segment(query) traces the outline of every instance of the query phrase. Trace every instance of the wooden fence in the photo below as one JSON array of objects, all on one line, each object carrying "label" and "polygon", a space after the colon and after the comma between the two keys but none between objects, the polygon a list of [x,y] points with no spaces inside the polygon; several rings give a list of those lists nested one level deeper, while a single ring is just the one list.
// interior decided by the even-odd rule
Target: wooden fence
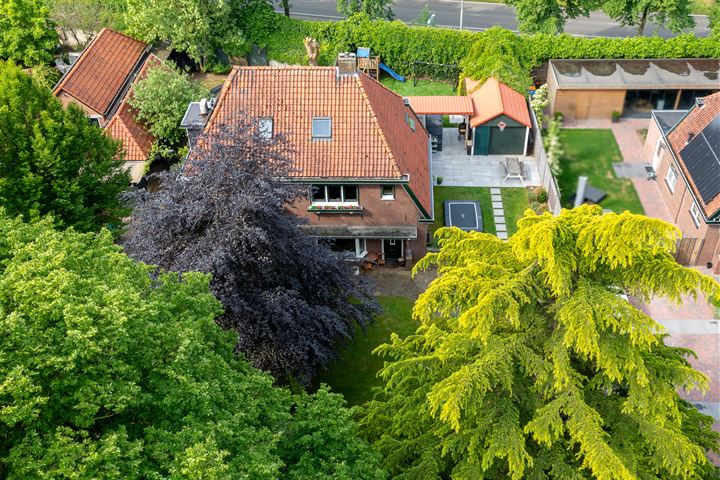
[{"label": "wooden fence", "polygon": [[676,246],[675,259],[676,257],[677,262],[683,265],[696,265],[698,256],[704,244],[704,239],[696,238],[682,238],[677,241]]}]

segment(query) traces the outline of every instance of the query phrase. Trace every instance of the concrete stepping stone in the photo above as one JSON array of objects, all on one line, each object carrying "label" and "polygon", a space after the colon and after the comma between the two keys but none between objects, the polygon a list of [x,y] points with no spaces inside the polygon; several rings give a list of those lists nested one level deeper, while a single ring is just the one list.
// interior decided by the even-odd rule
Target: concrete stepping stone
[{"label": "concrete stepping stone", "polygon": [[492,205],[494,209],[503,209],[503,205],[502,201],[492,201]]},{"label": "concrete stepping stone", "polygon": [[504,223],[497,223],[495,224],[496,228],[496,231],[507,231],[506,224]]},{"label": "concrete stepping stone", "polygon": [[499,188],[491,188],[490,191],[491,194],[499,194],[501,193],[501,189]]},{"label": "concrete stepping stone", "polygon": [[504,218],[504,209],[502,208],[493,208],[493,215],[496,216],[503,216]]},{"label": "concrete stepping stone", "polygon": [[503,240],[507,240],[508,239],[508,235],[507,232],[503,231],[499,231],[498,233],[497,231],[497,237]]},{"label": "concrete stepping stone", "polygon": [[501,195],[491,195],[491,201],[496,202],[502,202],[502,198]]}]

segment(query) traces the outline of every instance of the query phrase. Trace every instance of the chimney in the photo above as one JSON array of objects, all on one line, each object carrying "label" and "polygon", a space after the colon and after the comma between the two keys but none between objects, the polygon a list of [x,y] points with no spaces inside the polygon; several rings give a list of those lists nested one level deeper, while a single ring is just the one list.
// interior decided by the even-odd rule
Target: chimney
[{"label": "chimney", "polygon": [[200,100],[199,105],[199,114],[202,116],[206,116],[208,113],[208,102],[206,98],[204,98]]},{"label": "chimney", "polygon": [[357,59],[355,53],[339,53],[336,61],[337,71],[338,76],[344,76],[353,75],[357,73]]}]

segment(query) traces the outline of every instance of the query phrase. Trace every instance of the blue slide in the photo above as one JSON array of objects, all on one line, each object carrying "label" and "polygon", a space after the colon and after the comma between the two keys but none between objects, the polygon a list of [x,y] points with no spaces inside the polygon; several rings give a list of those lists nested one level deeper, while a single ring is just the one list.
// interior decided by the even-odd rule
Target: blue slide
[{"label": "blue slide", "polygon": [[401,82],[405,82],[406,78],[399,74],[383,63],[379,63],[379,68],[385,71],[386,72],[395,79]]}]

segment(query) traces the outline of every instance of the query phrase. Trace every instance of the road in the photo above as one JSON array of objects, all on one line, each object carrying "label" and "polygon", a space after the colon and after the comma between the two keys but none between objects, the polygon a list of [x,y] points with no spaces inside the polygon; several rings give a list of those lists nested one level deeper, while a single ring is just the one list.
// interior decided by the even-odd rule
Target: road
[{"label": "road", "polygon": [[[395,0],[391,8],[399,20],[409,22],[416,18],[426,4],[435,15],[436,26],[457,28],[459,26],[461,1],[457,0],[432,0],[428,1],[412,0]],[[517,29],[514,8],[502,4],[464,1],[463,27],[472,30],[482,30],[497,25],[513,30]],[[635,36],[635,28],[621,26],[602,13],[594,12],[588,17],[583,17],[571,20],[566,24],[565,31],[571,35],[618,37]],[[335,0],[291,0],[291,14],[299,18],[326,20],[341,20],[337,12]],[[708,36],[708,20],[706,16],[694,16],[697,24],[693,31],[698,36]],[[672,32],[654,25],[647,25],[645,31],[645,35],[650,35],[655,31],[664,38],[675,36]],[[281,10],[276,0],[276,10]]]}]

